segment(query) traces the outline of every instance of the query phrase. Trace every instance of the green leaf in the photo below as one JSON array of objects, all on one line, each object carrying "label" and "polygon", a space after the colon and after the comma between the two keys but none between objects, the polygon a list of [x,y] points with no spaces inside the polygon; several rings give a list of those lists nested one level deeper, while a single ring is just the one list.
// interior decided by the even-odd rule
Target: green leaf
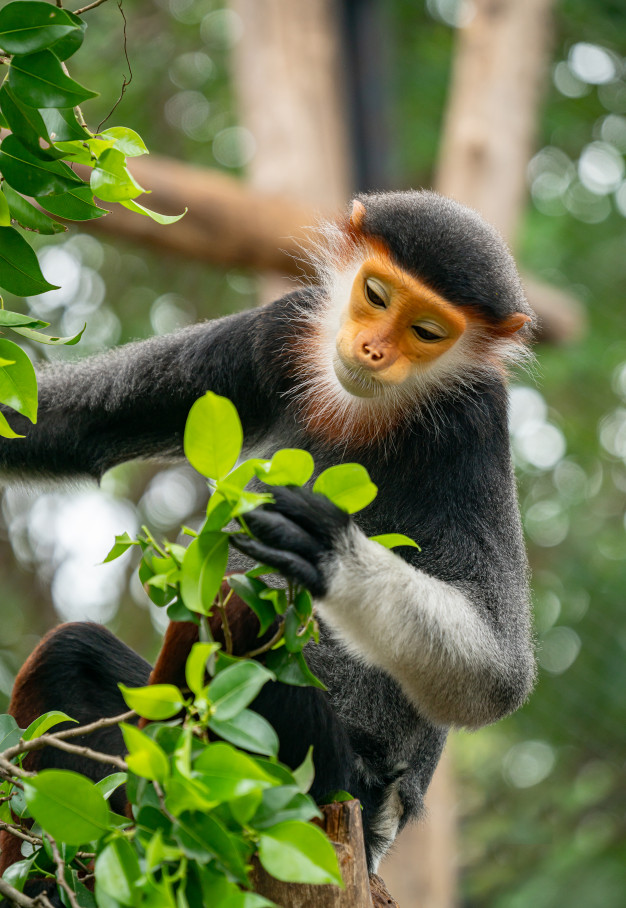
[{"label": "green leaf", "polygon": [[[101,851],[96,860],[95,867],[95,873],[98,883],[98,887],[115,901],[115,905],[134,906],[138,901],[138,894],[136,888],[136,883],[140,876],[140,869],[137,856],[131,844],[125,838],[116,838]],[[98,905],[103,904],[98,897]]]},{"label": "green leaf", "polygon": [[221,720],[213,718],[209,721],[209,728],[220,737],[236,746],[252,752],[270,756],[277,756],[279,745],[278,736],[269,722],[257,713],[245,708],[237,715],[228,720]]},{"label": "green leaf", "polygon": [[234,404],[226,398],[209,391],[192,405],[188,416],[184,433],[184,449],[185,455],[193,467],[204,476],[219,479],[223,478],[234,466],[240,454],[243,442],[243,430]]},{"label": "green leaf", "polygon": [[49,323],[25,314],[19,313],[4,309],[0,309],[0,327],[7,327],[11,328],[20,327],[29,327],[33,328],[48,327]]},{"label": "green leaf", "polygon": [[72,718],[65,713],[60,711],[51,711],[42,715],[33,721],[24,732],[22,736],[24,741],[29,741],[44,734],[52,727],[62,722],[67,721],[77,724],[77,720]]},{"label": "green leaf", "polygon": [[302,486],[311,478],[314,468],[313,458],[309,452],[299,449],[281,449],[275,453],[270,462],[259,466],[256,471],[257,477],[267,484],[276,485],[293,485]]},{"label": "green leaf", "polygon": [[227,565],[228,555],[228,535],[219,531],[214,532],[204,532],[191,542],[185,554],[181,570],[180,583],[181,596],[186,607],[195,612],[202,614],[209,614],[215,598],[220,588]]},{"label": "green leaf", "polygon": [[326,686],[311,672],[302,653],[293,653],[286,650],[284,646],[268,652],[265,660],[268,668],[275,673],[277,679],[283,683],[298,686],[314,686],[326,691]]},{"label": "green leaf", "polygon": [[68,59],[79,49],[83,42],[87,24],[72,12],[65,10],[66,14],[70,17],[72,23],[76,26],[74,30],[54,43],[50,48],[59,59],[64,61]]},{"label": "green leaf", "polygon": [[259,636],[265,633],[276,619],[276,612],[271,601],[263,598],[259,594],[267,589],[266,583],[257,579],[248,577],[244,574],[232,574],[227,577],[228,586],[255,612],[260,624]]},{"label": "green leaf", "polygon": [[[26,353],[14,343],[5,339],[0,339],[0,358],[15,361],[11,366],[0,366],[0,401],[28,418],[34,424],[37,419],[37,383],[34,369]],[[1,233],[8,228],[1,228],[0,233],[0,247],[1,245]],[[0,283],[2,270],[0,266]]]},{"label": "green leaf", "polygon": [[292,606],[287,611],[285,615],[284,635],[285,645],[289,652],[300,652],[315,633],[316,629],[316,623],[312,620],[303,621]]},{"label": "green leaf", "polygon": [[78,140],[85,140],[90,138],[90,134],[77,120],[73,109],[44,108],[39,110],[51,141],[56,142]]},{"label": "green leaf", "polygon": [[91,191],[99,198],[106,202],[119,202],[132,199],[145,191],[134,179],[127,168],[124,154],[117,149],[111,148],[104,151],[97,161],[91,174],[90,181]]},{"label": "green leaf", "polygon": [[37,197],[37,202],[46,210],[57,216],[76,221],[85,221],[95,219],[105,215],[109,212],[94,203],[93,191],[88,184],[75,184],[62,193]]},{"label": "green leaf", "polygon": [[91,98],[97,98],[98,94],[89,90],[66,75],[58,58],[49,50],[43,50],[39,52],[13,58],[9,73],[9,85],[17,97],[23,102],[35,108],[72,108]]},{"label": "green leaf", "polygon": [[313,747],[310,746],[304,759],[300,766],[293,770],[293,775],[299,788],[302,793],[307,793],[313,783],[315,776],[315,770],[313,762]]},{"label": "green leaf", "polygon": [[126,772],[117,772],[109,775],[97,782],[96,786],[107,800],[113,792],[122,785],[126,783],[128,777]]},{"label": "green leaf", "polygon": [[220,742],[209,744],[194,762],[194,774],[200,774],[199,780],[216,802],[224,802],[246,795],[250,792],[274,786],[277,782],[270,776],[250,757],[238,751],[229,744]]},{"label": "green leaf", "polygon": [[26,436],[17,433],[13,430],[6,419],[6,417],[0,411],[0,436],[8,438],[22,438]]},{"label": "green leaf", "polygon": [[167,215],[161,214],[149,209],[131,199],[124,201],[120,201],[123,206],[131,211],[148,217],[157,223],[164,225],[172,224],[178,222],[188,212],[187,207],[180,215]]},{"label": "green leaf", "polygon": [[66,231],[66,227],[54,221],[36,208],[21,195],[14,190],[5,182],[2,188],[2,192],[9,205],[11,218],[16,221],[23,227],[36,231],[43,235],[51,235]]},{"label": "green leaf", "polygon": [[235,664],[221,671],[210,684],[208,690],[208,696],[213,706],[213,717],[218,720],[226,720],[231,719],[249,705],[259,692],[266,682],[275,678],[274,674],[259,663],[251,660],[247,660]]},{"label": "green leaf", "polygon": [[60,161],[43,161],[35,155],[14,135],[8,135],[2,142],[0,149],[0,169],[6,180],[15,190],[30,196],[39,196],[62,193],[76,188],[76,184],[83,185],[81,180],[67,165]]},{"label": "green leaf", "polygon": [[210,857],[215,857],[241,884],[247,884],[247,873],[246,862],[241,852],[249,854],[250,850],[241,839],[229,833],[221,822],[212,814],[195,812],[183,814],[173,832],[174,838],[180,845],[187,857],[203,863]]},{"label": "green leaf", "polygon": [[[35,252],[14,227],[0,227],[0,285],[10,292],[18,296],[33,296],[51,289],[56,289],[56,286],[46,281],[41,271]],[[5,358],[14,358],[12,355]]]},{"label": "green leaf", "polygon": [[129,769],[138,776],[163,783],[170,776],[170,768],[168,759],[162,748],[147,735],[134,726],[126,723],[119,723],[128,752],[125,759]]},{"label": "green leaf", "polygon": [[386,534],[381,534],[369,537],[369,539],[389,549],[399,546],[409,546],[414,547],[421,551],[419,545],[409,537],[400,533],[390,533]]},{"label": "green leaf", "polygon": [[40,145],[40,138],[49,141],[44,121],[38,111],[34,108],[23,105],[15,98],[6,81],[0,90],[0,106],[11,131],[15,135],[38,157],[45,159],[62,156],[53,149],[49,151],[42,149]]},{"label": "green leaf", "polygon": [[354,513],[364,508],[376,497],[377,488],[371,481],[366,469],[362,465],[354,463],[344,463],[329,468],[322,472],[313,485],[313,491],[326,495],[333,503],[348,513]]},{"label": "green leaf", "polygon": [[86,777],[71,771],[53,769],[40,772],[36,777],[23,780],[25,797],[28,808],[35,820],[57,841],[73,845],[78,845],[100,838],[107,829],[109,822],[109,808],[101,792]]},{"label": "green leaf", "polygon": [[10,226],[11,220],[11,215],[9,207],[8,202],[4,194],[0,192],[0,227]]},{"label": "green leaf", "polygon": [[111,142],[111,145],[120,151],[127,157],[139,156],[148,153],[148,149],[140,135],[131,129],[126,127],[112,127],[98,134],[99,139]]},{"label": "green leaf", "polygon": [[345,790],[334,790],[324,795],[319,801],[320,804],[340,803],[355,800],[354,796]]},{"label": "green leaf", "polygon": [[294,786],[284,786],[280,788],[268,789],[263,792],[262,802],[254,817],[252,824],[256,830],[266,829],[280,823],[290,820],[301,820],[306,822],[315,817],[321,818],[322,814],[311,797],[302,793]]},{"label": "green leaf", "polygon": [[194,643],[186,662],[185,671],[186,682],[189,688],[194,694],[198,695],[204,690],[205,686],[206,665],[209,657],[219,649],[220,645],[216,643],[202,643]]},{"label": "green leaf", "polygon": [[18,742],[22,732],[13,716],[5,714],[0,715],[0,751],[6,750]]},{"label": "green leaf", "polygon": [[270,828],[259,835],[259,858],[262,865],[270,874],[280,880],[300,883],[327,884],[334,884],[344,888],[336,856],[332,845],[319,828],[311,824],[298,821],[287,821]]},{"label": "green leaf", "polygon": [[102,563],[106,563],[114,560],[118,558],[127,551],[131,547],[139,545],[138,541],[132,539],[128,533],[126,532],[115,536],[115,544],[109,552]]},{"label": "green leaf", "polygon": [[82,329],[76,335],[64,337],[50,336],[26,327],[17,327],[11,328],[14,332],[34,342],[55,346],[62,345],[74,345],[78,343],[87,327],[86,322]]},{"label": "green leaf", "polygon": [[180,690],[172,684],[157,684],[134,688],[129,688],[120,683],[119,687],[126,704],[139,715],[145,718],[158,721],[172,718],[184,707],[184,699]]},{"label": "green leaf", "polygon": [[0,45],[8,54],[26,54],[46,48],[75,31],[77,27],[75,21],[78,17],[72,16],[62,9],[52,6],[48,3],[28,0],[18,0],[4,7],[0,12]]}]

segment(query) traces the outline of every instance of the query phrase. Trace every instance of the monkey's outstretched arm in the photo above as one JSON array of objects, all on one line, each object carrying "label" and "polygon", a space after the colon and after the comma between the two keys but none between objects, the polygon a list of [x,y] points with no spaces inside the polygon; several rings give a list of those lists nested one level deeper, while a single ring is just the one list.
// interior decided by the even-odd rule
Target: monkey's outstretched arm
[{"label": "monkey's outstretched arm", "polygon": [[326,500],[303,489],[273,489],[276,505],[247,514],[246,521],[258,540],[242,536],[232,537],[234,544],[249,555],[274,566],[313,592],[320,616],[350,651],[371,665],[384,669],[397,681],[414,705],[435,724],[480,727],[516,709],[527,697],[535,672],[523,589],[517,589],[512,581],[509,601],[495,602],[487,578],[484,587],[466,591],[416,568],[392,552],[367,539],[351,518]]},{"label": "monkey's outstretched arm", "polygon": [[135,342],[73,364],[56,364],[43,367],[39,373],[39,419],[34,426],[13,411],[4,409],[13,428],[26,437],[12,440],[0,439],[0,470],[20,475],[58,476],[84,474],[99,478],[109,467],[136,457],[181,456],[184,427],[189,408],[208,389],[234,400],[247,433],[254,433],[260,413],[266,422],[271,422],[274,405],[271,380],[260,381],[255,343],[269,317],[265,310],[254,310],[220,320],[199,324],[171,335]]}]

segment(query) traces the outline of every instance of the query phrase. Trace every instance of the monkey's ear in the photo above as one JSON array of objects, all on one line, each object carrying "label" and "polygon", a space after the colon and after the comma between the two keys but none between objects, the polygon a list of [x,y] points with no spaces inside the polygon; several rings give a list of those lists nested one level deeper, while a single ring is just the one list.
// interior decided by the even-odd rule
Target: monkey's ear
[{"label": "monkey's ear", "polygon": [[353,229],[360,232],[366,212],[365,206],[358,199],[354,199],[352,206],[352,211],[350,217],[350,223]]},{"label": "monkey's ear", "polygon": [[517,312],[506,317],[503,321],[498,324],[498,332],[501,336],[508,337],[512,336],[522,329],[528,322],[532,321],[531,316],[524,313]]}]

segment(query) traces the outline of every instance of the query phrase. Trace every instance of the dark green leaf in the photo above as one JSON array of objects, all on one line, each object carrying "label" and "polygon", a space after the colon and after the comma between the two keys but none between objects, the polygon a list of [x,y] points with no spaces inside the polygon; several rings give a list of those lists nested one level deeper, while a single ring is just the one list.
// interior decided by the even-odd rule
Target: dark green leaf
[{"label": "dark green leaf", "polygon": [[142,717],[153,720],[162,720],[172,718],[184,707],[184,697],[178,688],[170,684],[154,684],[143,687],[129,688],[120,683],[119,687],[127,705]]},{"label": "dark green leaf", "polygon": [[346,802],[355,800],[354,796],[345,790],[334,790],[324,795],[319,801],[320,804],[325,804]]},{"label": "dark green leaf", "polygon": [[109,808],[102,794],[91,781],[77,773],[64,770],[44,770],[34,778],[24,779],[24,791],[27,805],[32,815],[42,828],[58,841],[78,845],[101,837],[108,827],[109,815]]},{"label": "dark green leaf", "polygon": [[244,856],[248,850],[242,840],[230,834],[214,815],[196,812],[183,814],[173,832],[175,838],[188,858],[204,862],[210,857],[214,857],[240,882],[247,883],[246,863]]},{"label": "dark green leaf", "polygon": [[[25,239],[13,227],[0,227],[0,285],[10,292],[18,296],[33,296],[56,287],[45,280],[40,268],[37,256]],[[12,352],[10,357],[0,352],[2,358],[14,358]]]},{"label": "dark green leaf", "polygon": [[66,109],[48,108],[39,111],[51,140],[56,142],[88,139],[90,135],[77,121],[75,113],[71,108]]},{"label": "dark green leaf", "polygon": [[[118,904],[132,906],[137,903],[135,884],[140,875],[140,870],[137,855],[129,842],[122,838],[117,838],[108,844],[97,857],[95,867],[95,872],[99,887]],[[102,904],[99,898],[97,904]]]},{"label": "dark green leaf", "polygon": [[195,623],[199,623],[199,615],[186,608],[186,607],[178,597],[168,606],[167,611],[168,618],[172,621],[191,621]]},{"label": "dark green leaf", "polygon": [[18,0],[5,6],[0,12],[0,47],[10,54],[26,54],[46,48],[69,35],[77,29],[76,20],[80,23],[79,19],[64,10],[36,0]]},{"label": "dark green leaf", "polygon": [[0,751],[3,751],[15,745],[21,736],[21,730],[13,716],[5,714],[0,715]]},{"label": "dark green leaf", "polygon": [[180,583],[181,595],[186,607],[201,614],[208,614],[222,582],[228,559],[228,535],[218,531],[203,533],[190,544],[183,560]]},{"label": "dark green leaf", "polygon": [[2,192],[8,203],[10,211],[11,218],[16,221],[23,227],[36,231],[44,235],[52,235],[67,230],[65,226],[54,221],[41,211],[36,208],[21,195],[14,190],[5,182],[2,188]]},{"label": "dark green leaf", "polygon": [[43,208],[57,216],[76,221],[83,221],[90,220],[104,216],[108,211],[95,204],[93,193],[89,185],[85,184],[80,185],[76,184],[61,194],[46,195],[36,199]]},{"label": "dark green leaf", "polygon": [[243,709],[239,714],[228,720],[211,719],[208,727],[220,737],[239,747],[252,752],[277,757],[279,744],[278,737],[270,723],[260,715],[248,709]]},{"label": "dark green leaf", "polygon": [[344,887],[336,856],[333,847],[320,829],[312,824],[295,821],[288,821],[272,827],[259,836],[259,858],[262,865],[272,876],[284,881],[319,884],[330,883]]},{"label": "dark green leaf", "polygon": [[285,615],[284,638],[286,648],[291,652],[300,652],[311,638],[315,631],[315,622],[310,618],[304,624],[293,607],[289,607]]},{"label": "dark green leaf", "polygon": [[24,103],[36,108],[72,108],[91,98],[97,97],[97,93],[92,92],[66,75],[58,58],[50,50],[43,50],[37,53],[13,57],[9,74],[9,85],[19,99]]},{"label": "dark green leaf", "polygon": [[4,309],[0,309],[0,327],[7,327],[11,328],[22,327],[40,328],[44,327],[48,327],[49,323],[25,314],[19,313]]},{"label": "dark green leaf", "polygon": [[143,188],[136,182],[128,170],[124,154],[115,148],[111,148],[104,151],[97,161],[91,174],[90,185],[94,195],[106,202],[122,202],[136,197],[144,192]]},{"label": "dark green leaf", "polygon": [[308,666],[302,653],[291,653],[283,646],[276,650],[271,650],[266,657],[266,666],[275,673],[277,679],[283,683],[299,686],[313,686],[325,690],[325,685],[313,675]]},{"label": "dark green leaf", "polygon": [[11,131],[15,135],[38,157],[45,159],[50,159],[56,156],[54,150],[49,151],[42,149],[39,142],[40,138],[49,141],[45,124],[40,114],[36,109],[21,104],[15,97],[5,81],[0,90],[0,105]]},{"label": "dark green leaf", "polygon": [[273,673],[259,663],[250,660],[237,663],[225,669],[216,676],[209,686],[208,695],[214,710],[213,717],[218,720],[227,720],[232,718],[249,705],[267,681],[275,679]]},{"label": "dark green leaf", "polygon": [[65,10],[66,13],[76,27],[73,31],[56,41],[50,48],[60,60],[67,60],[79,49],[83,42],[87,24],[72,12]]},{"label": "dark green leaf", "polygon": [[264,582],[247,576],[243,574],[232,574],[227,579],[229,585],[242,600],[253,610],[260,622],[259,636],[265,633],[272,624],[276,617],[276,613],[271,601],[261,598],[259,594],[267,588]]},{"label": "dark green leaf", "polygon": [[64,193],[83,183],[66,164],[60,161],[43,161],[26,148],[16,136],[10,135],[4,139],[0,148],[0,169],[6,180],[15,190],[30,196]]},{"label": "dark green leaf", "polygon": [[[34,369],[26,353],[17,345],[5,339],[0,339],[0,358],[6,360],[13,360],[13,365],[0,366],[0,401],[28,418],[34,424],[37,419],[37,384]],[[0,228],[0,255],[2,250],[1,241],[1,233],[10,228]],[[0,284],[3,271],[0,267]]]}]

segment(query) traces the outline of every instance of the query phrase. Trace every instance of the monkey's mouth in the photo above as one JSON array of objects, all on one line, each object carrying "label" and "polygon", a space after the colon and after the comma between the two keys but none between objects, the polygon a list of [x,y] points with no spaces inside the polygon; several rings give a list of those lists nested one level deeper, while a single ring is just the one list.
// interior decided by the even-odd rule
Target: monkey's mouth
[{"label": "monkey's mouth", "polygon": [[351,395],[362,398],[375,398],[384,395],[384,387],[367,371],[355,365],[346,363],[337,351],[333,358],[333,365],[336,376],[342,387]]}]

